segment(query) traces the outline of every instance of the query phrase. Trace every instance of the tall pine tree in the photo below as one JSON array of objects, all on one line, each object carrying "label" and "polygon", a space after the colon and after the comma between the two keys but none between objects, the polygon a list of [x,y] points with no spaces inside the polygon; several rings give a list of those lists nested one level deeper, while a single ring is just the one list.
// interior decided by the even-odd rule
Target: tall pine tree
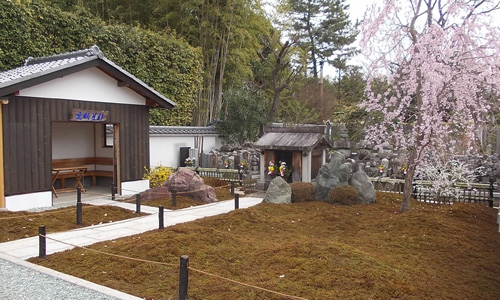
[{"label": "tall pine tree", "polygon": [[299,46],[309,54],[307,62],[313,76],[318,78],[319,66],[323,61],[338,67],[343,65],[341,62],[355,53],[354,49],[350,46],[355,40],[357,35],[356,24],[352,24],[347,13],[348,5],[344,4],[345,0],[282,0],[281,7],[287,17],[291,37],[298,42]]}]

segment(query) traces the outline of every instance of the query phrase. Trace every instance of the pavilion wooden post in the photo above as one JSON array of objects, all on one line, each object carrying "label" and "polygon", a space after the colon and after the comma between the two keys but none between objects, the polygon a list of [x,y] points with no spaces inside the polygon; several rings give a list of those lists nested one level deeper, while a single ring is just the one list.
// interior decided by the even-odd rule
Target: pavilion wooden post
[{"label": "pavilion wooden post", "polygon": [[116,190],[116,193],[121,194],[122,194],[121,187],[121,179],[120,172],[121,174],[120,157],[120,128],[119,124],[114,124],[113,137],[113,149],[114,155],[113,161],[114,165],[113,170],[114,168],[114,182]]},{"label": "pavilion wooden post", "polygon": [[4,175],[4,163],[3,144],[3,113],[2,106],[8,104],[8,100],[6,99],[0,99],[0,208],[4,208],[6,207],[5,198]]}]

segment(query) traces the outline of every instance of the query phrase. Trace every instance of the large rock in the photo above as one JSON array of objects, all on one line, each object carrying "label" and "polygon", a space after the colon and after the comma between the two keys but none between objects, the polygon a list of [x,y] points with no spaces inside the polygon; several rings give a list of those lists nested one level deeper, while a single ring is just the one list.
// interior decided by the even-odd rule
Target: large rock
[{"label": "large rock", "polygon": [[370,204],[376,202],[376,198],[375,189],[367,174],[363,171],[358,171],[352,174],[350,181],[350,185],[354,187],[358,193],[358,202],[364,204]]},{"label": "large rock", "polygon": [[145,202],[157,199],[164,198],[171,196],[171,192],[169,190],[166,186],[162,185],[145,191],[140,193],[141,197],[141,201]]},{"label": "large rock", "polygon": [[287,182],[282,178],[282,177],[278,176],[273,179],[270,183],[269,187],[266,192],[263,202],[267,203],[282,204],[287,204],[291,203],[291,195],[292,193],[291,188]]},{"label": "large rock", "polygon": [[217,201],[215,190],[211,187],[204,184],[204,180],[195,172],[189,169],[184,168],[180,168],[179,170],[171,175],[164,184],[168,189],[170,191],[175,191],[184,195],[190,196],[194,199],[206,203],[211,203]]},{"label": "large rock", "polygon": [[350,176],[352,172],[352,167],[350,163],[345,161],[345,156],[341,153],[336,151],[332,155],[331,161],[327,164],[323,165],[320,169],[318,174],[316,178],[315,187],[315,195],[317,200],[328,201],[328,194],[332,188],[341,186],[348,185],[348,181]]}]

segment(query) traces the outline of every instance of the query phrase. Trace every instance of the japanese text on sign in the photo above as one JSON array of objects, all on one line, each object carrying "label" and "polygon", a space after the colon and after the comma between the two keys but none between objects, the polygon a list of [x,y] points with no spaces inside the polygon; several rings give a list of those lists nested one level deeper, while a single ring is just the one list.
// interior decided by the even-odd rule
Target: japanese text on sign
[{"label": "japanese text on sign", "polygon": [[77,121],[98,122],[102,122],[106,121],[108,116],[109,112],[105,111],[101,111],[83,110],[74,109],[71,114],[70,120],[73,121]]}]

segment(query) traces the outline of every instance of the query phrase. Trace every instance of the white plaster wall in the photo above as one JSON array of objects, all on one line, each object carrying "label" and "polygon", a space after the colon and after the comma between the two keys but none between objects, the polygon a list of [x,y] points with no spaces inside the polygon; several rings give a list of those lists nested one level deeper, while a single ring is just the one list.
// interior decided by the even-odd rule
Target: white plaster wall
[{"label": "white plaster wall", "polygon": [[54,122],[52,125],[52,159],[76,158],[87,157],[94,157],[94,123],[70,122]]},{"label": "white plaster wall", "polygon": [[[52,125],[52,159],[76,158],[91,157],[113,157],[113,147],[103,147],[102,135],[103,133],[102,124],[79,122],[54,122]],[[113,166],[104,166],[98,166],[98,170],[113,171]],[[89,166],[89,169],[94,169],[94,166]]]},{"label": "white plaster wall", "polygon": [[80,100],[94,102],[117,103],[121,104],[146,105],[146,99],[127,87],[118,87],[115,79],[96,68],[90,68],[85,70],[56,79],[28,88],[19,91],[20,96],[61,99],[74,100]]},{"label": "white plaster wall", "polygon": [[25,194],[10,196],[6,196],[5,199],[6,208],[10,211],[19,211],[42,207],[52,207],[52,191],[47,191],[45,192],[41,192]]},{"label": "white plaster wall", "polygon": [[[192,136],[150,136],[150,167],[152,168],[160,165],[168,167],[178,167],[179,163],[180,147],[186,147],[195,148],[195,141],[196,137]],[[213,136],[207,136],[203,138],[203,152],[207,153],[216,148],[220,148],[221,144],[220,138]],[[202,147],[200,143],[198,147]]]},{"label": "white plaster wall", "polygon": [[211,136],[207,137],[204,137],[203,142],[203,149],[204,153],[207,153],[214,149],[218,149],[222,146],[222,142],[220,138],[217,136]]}]

